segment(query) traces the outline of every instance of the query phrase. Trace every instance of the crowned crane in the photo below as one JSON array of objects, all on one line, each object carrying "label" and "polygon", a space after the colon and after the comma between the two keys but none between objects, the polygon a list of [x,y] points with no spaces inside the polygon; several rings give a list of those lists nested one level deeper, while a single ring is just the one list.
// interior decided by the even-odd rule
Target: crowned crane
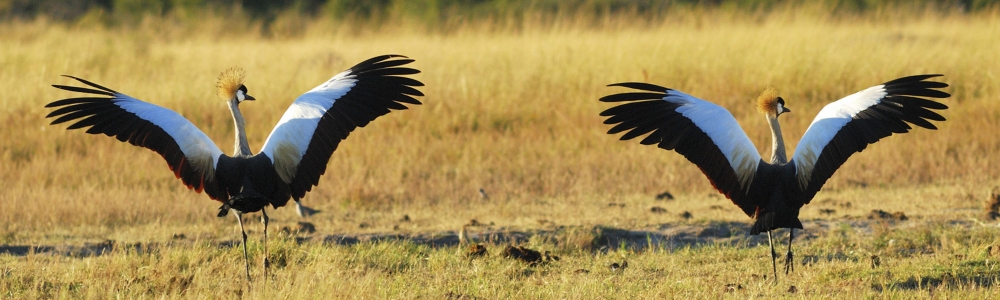
[{"label": "crowned crane", "polygon": [[268,137],[259,153],[252,153],[248,144],[244,118],[238,106],[245,101],[254,100],[244,83],[245,72],[238,68],[231,68],[221,74],[217,83],[218,96],[227,102],[235,124],[235,150],[232,156],[225,155],[208,136],[189,121],[174,111],[146,102],[80,78],[66,75],[90,87],[52,85],[58,89],[88,94],[81,97],[64,99],[50,103],[45,107],[58,108],[48,114],[48,118],[57,117],[52,124],[76,121],[66,129],[88,128],[87,133],[108,135],[133,145],[147,148],[161,154],[173,172],[188,188],[199,192],[204,191],[210,198],[222,202],[217,217],[224,217],[232,210],[240,225],[247,278],[250,282],[249,263],[242,217],[244,213],[261,211],[264,230],[264,273],[266,277],[268,265],[266,242],[268,219],[265,209],[267,205],[277,208],[285,205],[290,198],[297,202],[317,184],[337,146],[354,130],[391,111],[407,109],[404,104],[422,104],[412,97],[424,95],[413,87],[424,86],[421,82],[401,75],[418,74],[418,70],[401,67],[414,61],[399,55],[383,55],[363,61],[298,97],[286,111]]},{"label": "crowned crane", "polygon": [[757,108],[766,118],[772,132],[772,154],[769,162],[763,159],[731,113],[722,107],[675,90],[647,83],[628,82],[609,85],[640,90],[601,97],[602,102],[625,102],[604,111],[599,115],[606,117],[605,124],[615,124],[607,134],[625,133],[619,138],[626,141],[649,133],[640,143],[678,152],[700,168],[715,188],[755,220],[750,230],[751,236],[767,232],[775,278],[777,254],[771,241],[771,230],[789,228],[789,245],[785,263],[786,276],[793,268],[792,241],[795,229],[804,228],[798,217],[800,208],[809,202],[833,174],[853,153],[862,151],[870,144],[895,133],[907,133],[911,128],[910,124],[929,129],[937,129],[929,120],[944,121],[944,117],[933,111],[947,109],[947,105],[924,98],[948,98],[950,94],[936,89],[947,87],[945,83],[924,80],[942,75],[916,75],[893,80],[866,89],[826,105],[815,118],[800,141],[792,158],[788,161],[778,119],[781,114],[791,111],[774,88],[767,88],[756,99]]}]

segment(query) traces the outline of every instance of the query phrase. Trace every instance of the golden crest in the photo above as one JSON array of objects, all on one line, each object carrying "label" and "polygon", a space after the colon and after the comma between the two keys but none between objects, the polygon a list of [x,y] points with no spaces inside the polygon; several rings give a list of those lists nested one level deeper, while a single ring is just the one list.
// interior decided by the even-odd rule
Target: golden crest
[{"label": "golden crest", "polygon": [[219,75],[216,87],[217,89],[218,96],[224,100],[228,100],[233,98],[237,90],[243,85],[245,77],[245,71],[238,67],[233,67],[224,71]]},{"label": "golden crest", "polygon": [[776,109],[777,105],[776,104],[778,97],[778,90],[772,87],[766,87],[756,99],[757,108],[759,112],[767,114],[775,114],[777,113]]}]

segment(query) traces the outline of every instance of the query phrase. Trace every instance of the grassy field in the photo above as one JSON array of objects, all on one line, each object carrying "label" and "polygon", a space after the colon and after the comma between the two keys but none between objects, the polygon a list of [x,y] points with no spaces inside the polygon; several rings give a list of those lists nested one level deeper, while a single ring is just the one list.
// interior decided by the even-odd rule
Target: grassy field
[{"label": "grassy field", "polygon": [[[1000,185],[1000,108],[996,98],[1000,93],[1000,14],[951,14],[878,12],[862,17],[832,18],[802,10],[767,14],[697,13],[673,16],[653,25],[612,18],[595,25],[570,21],[520,24],[517,29],[470,23],[446,32],[429,33],[400,22],[373,29],[323,22],[298,23],[279,18],[276,32],[264,38],[251,24],[209,18],[194,26],[172,26],[168,20],[147,19],[136,27],[107,29],[86,24],[60,25],[43,21],[0,24],[0,86],[5,93],[0,112],[0,241],[5,249],[50,249],[39,253],[9,250],[0,256],[0,298],[218,297],[325,298],[329,295],[364,298],[468,298],[832,297],[989,297],[1000,282],[1000,227],[983,212],[988,193]],[[391,52],[416,58],[424,105],[390,114],[353,133],[334,154],[324,177],[303,202],[324,211],[306,220],[317,226],[317,233],[279,234],[269,243],[275,263],[271,279],[260,278],[260,226],[254,221],[249,229],[256,287],[245,291],[236,222],[214,217],[219,204],[184,188],[156,154],[108,138],[48,125],[46,103],[72,95],[49,86],[73,82],[58,75],[74,75],[182,113],[229,152],[234,129],[228,111],[214,93],[215,77],[224,69],[239,65],[248,72],[247,86],[258,101],[242,106],[253,150],[258,149],[285,108],[298,95],[363,59]],[[800,214],[807,226],[796,243],[796,272],[773,282],[764,239],[744,235],[751,220],[714,191],[699,170],[679,155],[610,136],[598,113],[609,106],[596,99],[621,90],[604,85],[625,81],[644,81],[678,89],[725,106],[735,115],[762,153],[769,153],[769,131],[750,101],[766,86],[777,87],[793,112],[780,120],[791,150],[822,105],[859,90],[904,75],[941,72],[951,94],[939,131],[921,130],[887,139],[852,157]],[[561,256],[561,260],[533,266],[498,255],[510,241]],[[468,259],[455,233],[472,219],[485,225],[468,227],[473,240],[487,244],[488,258]],[[290,208],[271,212],[273,229],[295,228],[300,220]],[[906,221],[866,218],[874,209],[906,213]],[[630,267],[613,271],[607,265],[627,259]],[[654,199],[667,190],[676,200]]]}]

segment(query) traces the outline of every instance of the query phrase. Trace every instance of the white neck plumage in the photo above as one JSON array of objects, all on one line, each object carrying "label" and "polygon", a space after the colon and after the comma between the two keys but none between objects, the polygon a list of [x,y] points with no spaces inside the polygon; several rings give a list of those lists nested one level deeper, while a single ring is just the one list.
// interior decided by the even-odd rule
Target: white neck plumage
[{"label": "white neck plumage", "polygon": [[787,163],[787,159],[785,147],[781,131],[781,129],[776,116],[769,113],[765,114],[771,130],[772,136],[772,147],[771,164],[783,164]]},{"label": "white neck plumage", "polygon": [[238,107],[238,101],[234,99],[227,102],[233,117],[235,125],[235,133],[236,135],[235,140],[234,157],[243,156],[251,156],[252,154],[248,142],[245,129],[245,120]]}]

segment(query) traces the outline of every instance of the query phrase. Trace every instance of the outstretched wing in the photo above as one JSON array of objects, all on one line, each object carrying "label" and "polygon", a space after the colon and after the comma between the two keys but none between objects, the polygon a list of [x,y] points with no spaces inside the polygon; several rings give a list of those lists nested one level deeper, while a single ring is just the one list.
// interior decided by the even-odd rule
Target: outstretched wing
[{"label": "outstretched wing", "polygon": [[411,78],[399,76],[417,74],[418,70],[400,67],[414,61],[403,56],[395,55],[384,55],[369,59],[341,73],[297,98],[283,116],[268,137],[261,152],[271,159],[277,172],[283,181],[289,184],[293,198],[297,200],[318,183],[320,176],[324,174],[328,161],[340,142],[347,137],[356,127],[363,127],[373,120],[394,110],[408,109],[403,103],[418,105],[422,104],[411,96],[424,96],[415,87],[424,84]]},{"label": "outstretched wing", "polygon": [[675,150],[700,168],[716,189],[727,196],[749,216],[755,214],[756,204],[747,195],[762,160],[755,147],[730,112],[717,105],[674,90],[650,84],[629,82],[609,85],[632,88],[642,91],[615,94],[600,98],[601,102],[627,102],[603,111],[600,115],[607,117],[604,124],[617,124],[609,130],[608,134],[626,133],[619,139],[627,140],[647,134],[640,144],[654,145],[667,150]]},{"label": "outstretched wing", "polygon": [[924,80],[943,75],[916,75],[893,80],[880,85],[871,87],[829,104],[822,109],[808,128],[799,143],[790,163],[794,164],[798,188],[803,194],[806,203],[812,198],[839,167],[852,155],[865,149],[868,145],[895,133],[907,133],[911,128],[910,124],[929,129],[937,129],[929,120],[944,121],[944,117],[933,111],[947,109],[947,105],[924,98],[948,98],[950,94],[936,89],[947,87],[946,83]]},{"label": "outstretched wing", "polygon": [[90,127],[85,132],[92,134],[102,133],[133,145],[148,148],[162,155],[173,172],[184,184],[198,192],[205,191],[211,198],[222,201],[227,198],[225,190],[218,188],[215,178],[215,169],[222,152],[211,139],[185,118],[171,110],[139,100],[80,78],[64,75],[89,86],[85,87],[54,85],[52,86],[67,91],[89,94],[83,97],[64,99],[49,103],[46,108],[57,108],[46,116],[49,118],[57,117],[51,124],[58,124],[75,120],[67,130]]}]

